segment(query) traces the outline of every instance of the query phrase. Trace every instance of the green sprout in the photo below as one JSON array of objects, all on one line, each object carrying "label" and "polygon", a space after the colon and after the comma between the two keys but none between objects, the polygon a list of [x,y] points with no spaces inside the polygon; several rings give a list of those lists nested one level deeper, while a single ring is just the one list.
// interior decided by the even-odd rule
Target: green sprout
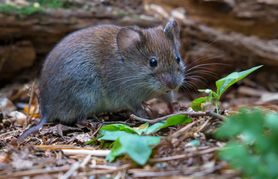
[{"label": "green sprout", "polygon": [[219,113],[220,101],[221,97],[226,90],[233,85],[239,81],[243,79],[253,72],[262,67],[262,65],[260,65],[244,71],[240,72],[234,72],[225,77],[220,79],[217,81],[216,82],[216,91],[214,91],[211,89],[200,89],[197,91],[202,92],[207,94],[207,96],[198,98],[194,100],[193,101],[191,107],[192,105],[193,110],[198,111],[202,110],[203,109],[202,105],[205,103],[208,103],[213,105],[214,106],[215,106],[217,113]]}]

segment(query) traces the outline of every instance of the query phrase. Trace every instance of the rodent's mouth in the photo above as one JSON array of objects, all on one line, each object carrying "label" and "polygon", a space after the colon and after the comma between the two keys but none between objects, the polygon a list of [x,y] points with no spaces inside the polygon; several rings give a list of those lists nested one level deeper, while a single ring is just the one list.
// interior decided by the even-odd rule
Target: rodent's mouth
[{"label": "rodent's mouth", "polygon": [[162,74],[160,78],[159,79],[161,87],[161,90],[165,93],[169,93],[171,91],[175,91],[179,89],[182,85],[184,78],[183,80],[183,76],[170,74],[171,75],[167,74]]},{"label": "rodent's mouth", "polygon": [[156,92],[161,93],[162,93],[166,94],[171,92],[172,91],[177,91],[182,85],[184,79],[182,78],[175,78],[177,79],[172,78],[172,79],[167,80],[169,79],[164,80],[166,79],[160,79],[153,82],[155,83],[152,83],[153,90],[154,88]]}]

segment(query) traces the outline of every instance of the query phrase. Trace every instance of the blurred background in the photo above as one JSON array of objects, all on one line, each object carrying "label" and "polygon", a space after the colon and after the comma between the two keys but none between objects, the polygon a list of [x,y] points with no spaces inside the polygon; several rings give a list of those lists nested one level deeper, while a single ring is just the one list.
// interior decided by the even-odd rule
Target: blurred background
[{"label": "blurred background", "polygon": [[82,0],[0,0],[0,96],[7,96],[11,99],[15,99],[14,95],[18,93],[18,87],[11,87],[16,84],[27,84],[24,89],[30,87],[33,80],[37,78],[43,61],[48,53],[59,40],[71,32],[92,25],[108,23],[123,25],[137,25],[143,27],[150,27],[165,23],[168,19],[173,17],[177,19],[181,25],[182,56],[189,65],[193,66],[208,63],[212,64],[202,67],[209,71],[211,75],[200,70],[200,74],[205,78],[205,84],[196,82],[197,88],[205,88],[224,75],[236,70],[246,69],[252,66],[265,65],[262,69],[243,82],[248,88],[239,90],[242,94],[259,97],[261,91],[276,94],[278,86],[278,0],[170,0],[92,0],[88,1]]}]

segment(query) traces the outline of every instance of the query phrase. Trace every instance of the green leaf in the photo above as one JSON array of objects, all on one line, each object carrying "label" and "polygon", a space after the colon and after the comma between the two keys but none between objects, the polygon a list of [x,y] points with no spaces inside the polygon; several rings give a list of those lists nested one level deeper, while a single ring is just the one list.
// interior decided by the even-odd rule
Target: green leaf
[{"label": "green leaf", "polygon": [[278,113],[270,113],[266,115],[266,126],[272,129],[278,133]]},{"label": "green leaf", "polygon": [[115,158],[120,156],[124,154],[126,154],[134,161],[140,165],[145,165],[148,160],[152,152],[152,148],[159,144],[160,142],[160,137],[150,136],[142,136],[131,134],[126,134],[126,135],[119,138],[113,143],[113,146],[110,153],[109,154],[106,159],[111,162],[115,160]]},{"label": "green leaf", "polygon": [[102,126],[100,130],[100,138],[99,136],[98,140],[108,140],[113,141],[120,137],[125,135],[128,134],[140,134],[140,132],[137,132],[137,130],[130,127],[126,125],[122,124],[111,124],[103,126]]},{"label": "green leaf", "polygon": [[241,109],[239,113],[235,115],[229,117],[219,129],[217,129],[216,136],[222,138],[224,137],[229,140],[223,149],[221,149],[219,153],[221,159],[226,160],[233,167],[241,170],[243,174],[249,178],[259,179],[266,178],[278,178],[277,163],[278,165],[278,148],[277,144],[278,138],[278,113],[268,112],[263,111],[258,109]]},{"label": "green leaf", "polygon": [[181,115],[177,115],[170,117],[165,121],[159,122],[152,125],[145,131],[145,134],[152,134],[164,128],[171,127],[169,126],[181,125],[192,122],[192,119],[184,115],[180,114]]},{"label": "green leaf", "polygon": [[114,141],[119,138],[128,134],[130,134],[130,133],[123,131],[108,131],[102,130],[104,131],[100,131],[100,137],[98,137],[99,142],[100,141],[103,140]]},{"label": "green leaf", "polygon": [[224,124],[217,129],[215,135],[219,138],[235,138],[239,135],[241,134],[247,137],[246,138],[246,139],[250,139],[249,141],[254,138],[259,137],[256,135],[261,133],[263,129],[263,113],[259,110],[254,109],[256,110],[241,109],[239,113],[235,115],[228,117]]},{"label": "green leaf", "polygon": [[220,158],[227,161],[235,168],[239,169],[243,169],[245,173],[247,173],[249,176],[252,172],[254,173],[258,162],[258,158],[255,156],[253,156],[249,153],[248,148],[248,147],[237,142],[233,141],[228,143],[227,143],[224,148],[219,151]]},{"label": "green leaf", "polygon": [[208,98],[209,97],[199,97],[201,98],[197,98],[192,101],[191,106],[194,111],[201,111],[202,109],[202,104],[206,102],[207,102]]},{"label": "green leaf", "polygon": [[223,78],[216,81],[217,93],[219,97],[220,98],[223,93],[231,86],[237,82],[241,80],[247,76],[251,73],[258,69],[262,67],[262,65],[260,65],[244,71],[240,72],[234,72]]},{"label": "green leaf", "polygon": [[129,125],[119,124],[108,124],[110,125],[106,125],[102,126],[100,130],[113,131],[126,131],[128,133],[136,133],[136,132],[133,128],[128,126]]},{"label": "green leaf", "polygon": [[100,136],[99,134],[98,140],[105,140],[114,141],[119,138],[126,135],[127,134],[136,134],[140,135],[145,134],[151,134],[156,132],[162,129],[170,126],[179,125],[187,123],[192,122],[192,119],[187,117],[184,115],[176,115],[169,118],[165,121],[156,123],[149,127],[148,123],[143,124],[136,128],[132,128],[126,125],[122,124],[112,124],[106,125],[101,127],[100,132]]}]

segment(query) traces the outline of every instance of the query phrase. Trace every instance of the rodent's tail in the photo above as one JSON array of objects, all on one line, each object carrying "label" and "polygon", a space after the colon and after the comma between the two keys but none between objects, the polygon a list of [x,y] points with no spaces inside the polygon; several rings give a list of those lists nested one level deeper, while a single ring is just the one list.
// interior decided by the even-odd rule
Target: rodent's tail
[{"label": "rodent's tail", "polygon": [[39,123],[26,130],[18,137],[17,141],[18,143],[22,143],[25,139],[25,138],[34,133],[37,133],[43,126],[43,125],[47,123],[47,119],[46,118],[42,118],[39,122]]}]

